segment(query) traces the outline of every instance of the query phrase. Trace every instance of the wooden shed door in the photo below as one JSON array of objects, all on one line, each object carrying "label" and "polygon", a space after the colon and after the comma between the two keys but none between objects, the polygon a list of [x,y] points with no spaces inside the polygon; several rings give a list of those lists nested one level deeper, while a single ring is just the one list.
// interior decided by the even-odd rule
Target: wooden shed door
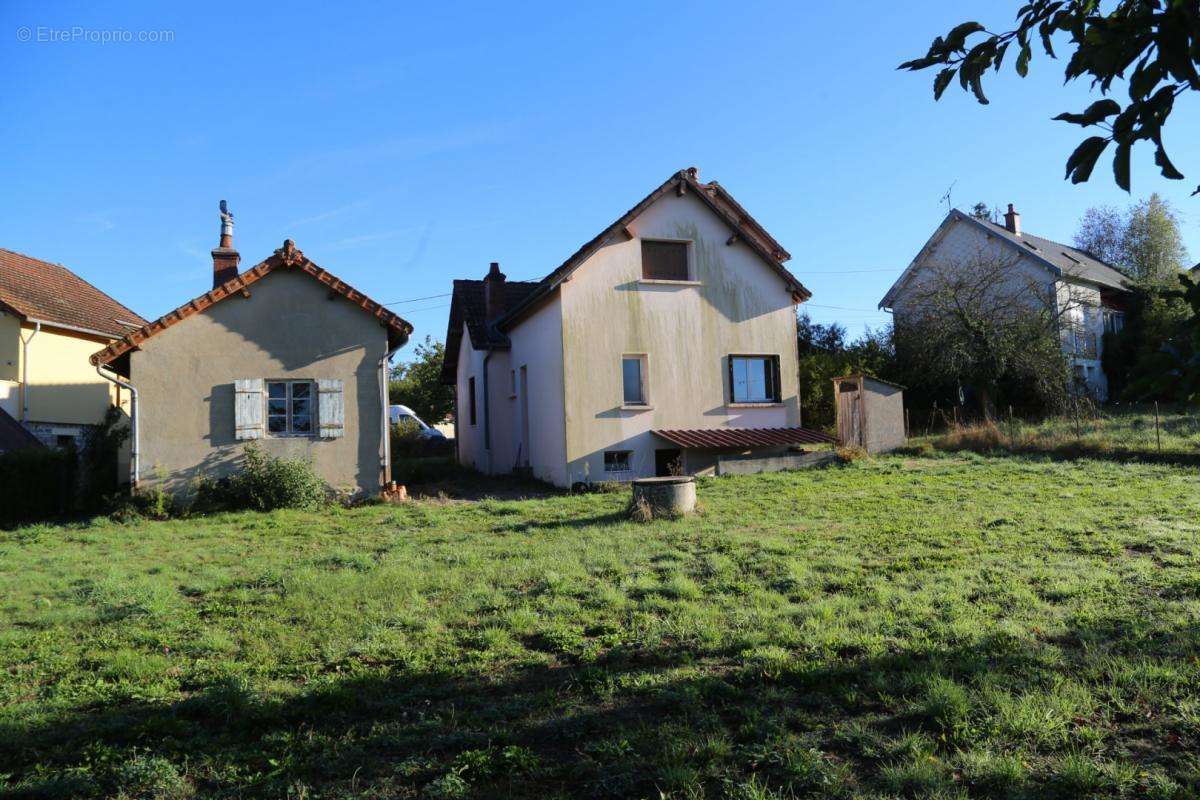
[{"label": "wooden shed door", "polygon": [[837,417],[838,421],[838,437],[845,446],[864,446],[864,429],[862,415],[861,389],[856,382],[844,381],[839,384]]}]

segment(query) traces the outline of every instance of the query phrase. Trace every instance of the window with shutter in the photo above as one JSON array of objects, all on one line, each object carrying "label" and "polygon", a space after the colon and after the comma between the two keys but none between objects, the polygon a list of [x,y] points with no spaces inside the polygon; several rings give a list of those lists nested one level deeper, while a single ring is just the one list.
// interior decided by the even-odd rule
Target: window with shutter
[{"label": "window with shutter", "polygon": [[344,416],[343,381],[339,379],[318,379],[319,398],[318,400],[319,430],[321,438],[338,438],[344,436]]},{"label": "window with shutter", "polygon": [[689,280],[688,252],[688,242],[642,240],[641,244],[642,254],[642,278],[648,280],[662,280],[685,281]]},{"label": "window with shutter", "polygon": [[239,440],[260,439],[263,434],[263,393],[264,381],[260,378],[235,380],[235,438]]}]

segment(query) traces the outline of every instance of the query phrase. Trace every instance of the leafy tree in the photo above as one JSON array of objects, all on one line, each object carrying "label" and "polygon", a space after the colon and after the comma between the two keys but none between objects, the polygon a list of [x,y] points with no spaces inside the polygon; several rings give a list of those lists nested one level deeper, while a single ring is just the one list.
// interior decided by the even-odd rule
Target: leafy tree
[{"label": "leafy tree", "polygon": [[[1130,401],[1155,399],[1184,403],[1200,403],[1200,285],[1189,275],[1179,274],[1180,289],[1155,288],[1138,292],[1140,302],[1156,305],[1166,310],[1136,315],[1135,324],[1155,327],[1149,331],[1132,330],[1113,338],[1114,359],[1119,353],[1125,356],[1124,365],[1133,365],[1128,369],[1129,379],[1123,393]],[[1122,347],[1133,352],[1124,354]]]},{"label": "leafy tree", "polygon": [[1034,404],[1053,409],[1064,401],[1069,380],[1060,335],[1078,303],[1073,297],[1063,304],[1031,278],[1022,282],[1014,259],[994,258],[982,254],[965,262],[926,266],[895,314],[895,345],[902,382],[931,394],[953,386],[971,390],[984,417],[990,419],[1001,402],[1023,406]]},{"label": "leafy tree", "polygon": [[830,429],[836,423],[836,416],[832,380],[837,377],[860,372],[886,378],[895,361],[890,331],[868,331],[857,340],[848,343],[845,328],[837,323],[823,325],[813,322],[807,313],[801,313],[797,320],[797,332],[799,356],[799,387],[805,427],[817,429]]},{"label": "leafy tree", "polygon": [[[1063,113],[1054,119],[1101,131],[1085,139],[1066,161],[1066,174],[1073,183],[1087,182],[1097,161],[1110,144],[1115,144],[1113,167],[1115,183],[1128,191],[1130,186],[1130,156],[1133,145],[1141,140],[1154,144],[1156,164],[1167,179],[1181,179],[1185,176],[1169,161],[1162,134],[1177,97],[1187,90],[1200,90],[1200,5],[1194,0],[1120,0],[1112,4],[1093,0],[1028,0],[1018,8],[1015,28],[996,34],[975,21],[963,22],[935,39],[925,56],[901,64],[899,68],[914,71],[941,66],[933,84],[935,101],[956,77],[963,91],[970,90],[981,104],[988,104],[982,85],[987,69],[999,70],[1010,47],[1016,54],[1012,62],[1018,75],[1025,77],[1032,61],[1035,36],[1048,57],[1057,58],[1053,42],[1058,33],[1066,34],[1073,52],[1065,68],[1066,82],[1087,76],[1103,97],[1080,113]],[[1125,106],[1108,96],[1117,78],[1125,80],[1129,98]]]},{"label": "leafy tree", "polygon": [[1125,248],[1125,235],[1128,225],[1127,216],[1111,206],[1089,207],[1081,219],[1079,229],[1075,235],[1073,242],[1076,247],[1091,254],[1100,260],[1128,274],[1132,273]]},{"label": "leafy tree", "polygon": [[987,204],[982,202],[977,202],[972,208],[970,212],[971,216],[977,219],[987,221],[991,221],[995,219],[993,211],[989,208]]},{"label": "leafy tree", "polygon": [[1182,239],[1178,219],[1170,204],[1154,193],[1149,199],[1139,203],[1131,210],[1126,228],[1124,245],[1134,277],[1142,281],[1156,283],[1171,283],[1187,263],[1187,251]]},{"label": "leafy tree", "polygon": [[1074,239],[1075,245],[1119,269],[1136,281],[1151,286],[1174,285],[1175,277],[1185,266],[1189,257],[1180,232],[1179,219],[1171,205],[1157,194],[1152,194],[1150,198],[1135,204],[1123,213],[1112,207],[1093,207],[1086,211]]},{"label": "leafy tree", "polygon": [[444,344],[426,336],[423,342],[415,347],[412,361],[394,366],[391,372],[389,384],[389,398],[391,404],[401,404],[409,407],[422,419],[431,425],[443,420],[452,412],[454,405],[453,387],[441,384],[441,372],[445,351]]}]

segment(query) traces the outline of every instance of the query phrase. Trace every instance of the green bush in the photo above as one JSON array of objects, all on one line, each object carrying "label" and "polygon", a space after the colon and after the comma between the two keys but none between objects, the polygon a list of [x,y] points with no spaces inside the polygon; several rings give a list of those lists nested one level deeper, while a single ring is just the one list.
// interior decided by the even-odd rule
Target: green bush
[{"label": "green bush", "polygon": [[443,438],[435,438],[423,436],[421,427],[410,420],[391,424],[390,436],[392,459],[394,463],[409,458],[427,458],[453,454],[453,441]]},{"label": "green bush", "polygon": [[200,512],[227,510],[252,510],[267,511],[283,508],[317,508],[326,504],[330,496],[329,487],[315,472],[310,462],[300,459],[279,458],[266,454],[252,442],[245,447],[245,463],[239,472],[221,479],[201,478],[196,485],[196,495],[193,509]]},{"label": "green bush", "polygon": [[7,525],[60,515],[70,510],[74,492],[77,454],[74,448],[62,449],[29,448],[0,454],[0,525]]}]

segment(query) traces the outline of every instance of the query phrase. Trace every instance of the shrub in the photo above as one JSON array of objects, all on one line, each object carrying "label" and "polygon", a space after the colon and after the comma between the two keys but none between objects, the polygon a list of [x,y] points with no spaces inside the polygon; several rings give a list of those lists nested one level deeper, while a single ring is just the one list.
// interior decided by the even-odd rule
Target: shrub
[{"label": "shrub", "polygon": [[392,459],[394,463],[409,458],[421,458],[453,454],[453,444],[451,440],[439,437],[427,437],[422,435],[422,429],[415,422],[407,421],[392,424],[390,434]]},{"label": "shrub", "polygon": [[67,512],[71,505],[76,469],[76,451],[72,448],[62,450],[39,448],[29,448],[0,454],[0,525],[10,525],[15,523],[54,516]]},{"label": "shrub", "polygon": [[300,459],[279,458],[266,454],[252,442],[245,447],[245,463],[240,471],[225,478],[215,479],[206,476],[197,481],[194,509],[201,512],[245,509],[267,511],[283,508],[317,508],[327,503],[330,495],[329,487],[315,472],[310,462]]},{"label": "shrub", "polygon": [[124,414],[117,406],[110,406],[106,412],[101,424],[88,430],[81,453],[80,468],[82,477],[79,495],[79,505],[82,510],[93,511],[112,505],[112,498],[122,483],[128,482],[117,471],[119,452],[131,433]]}]

